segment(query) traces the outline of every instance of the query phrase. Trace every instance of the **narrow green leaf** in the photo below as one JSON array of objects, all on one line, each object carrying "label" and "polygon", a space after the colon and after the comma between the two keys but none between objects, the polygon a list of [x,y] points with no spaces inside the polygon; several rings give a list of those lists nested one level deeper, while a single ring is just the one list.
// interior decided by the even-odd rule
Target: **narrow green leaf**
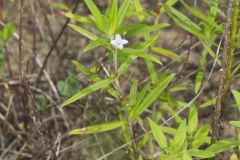
[{"label": "narrow green leaf", "polygon": [[115,33],[117,25],[118,10],[118,7],[117,0],[112,0],[112,4],[110,13],[109,17],[110,15],[110,24],[109,33],[111,36],[114,32]]},{"label": "narrow green leaf", "polygon": [[61,2],[55,2],[54,4],[54,8],[59,9],[65,11],[70,11],[71,10],[70,7],[69,7],[65,4]]},{"label": "narrow green leaf", "polygon": [[77,61],[73,60],[72,62],[79,71],[81,72],[87,77],[94,81],[97,81],[102,79],[100,78],[95,74],[93,73],[87,68],[83,65]]},{"label": "narrow green leaf", "polygon": [[[204,47],[204,49],[206,49],[212,58],[215,59],[216,57],[216,55],[214,51],[204,42],[202,42],[202,43]],[[221,64],[221,63],[219,59],[220,58],[217,58],[217,62],[220,66]]]},{"label": "narrow green leaf", "polygon": [[216,103],[216,98],[213,98],[208,100],[199,106],[201,107],[199,108],[204,108],[215,105]]},{"label": "narrow green leaf", "polygon": [[169,58],[175,60],[173,59],[177,59],[180,60],[178,55],[175,53],[169,50],[157,47],[152,47],[151,50],[156,53],[161,54],[159,55],[165,56]]},{"label": "narrow green leaf", "polygon": [[240,92],[236,90],[232,90],[232,93],[233,95],[238,108],[240,109]]},{"label": "narrow green leaf", "polygon": [[94,26],[93,22],[89,19],[83,16],[81,16],[68,12],[67,12],[64,14],[66,17],[78,22],[92,26]]},{"label": "narrow green leaf", "polygon": [[137,146],[138,151],[139,150],[148,142],[149,142],[151,134],[149,133],[151,132],[147,133],[143,136],[145,137],[143,137],[138,141]]},{"label": "narrow green leaf", "polygon": [[139,57],[149,60],[150,60],[159,64],[162,65],[161,61],[157,58],[151,55],[140,50],[138,50],[130,48],[124,48],[124,49],[120,51],[120,55],[121,54],[131,55]]},{"label": "narrow green leaf", "polygon": [[98,8],[92,0],[84,0],[84,1],[91,13],[95,19],[97,23],[99,26],[99,27],[103,27],[104,26],[103,24],[102,15]]},{"label": "narrow green leaf", "polygon": [[229,123],[232,125],[240,128],[240,121],[230,121]]},{"label": "narrow green leaf", "polygon": [[169,133],[167,134],[175,135],[176,133],[176,129],[170,127],[164,126],[159,126],[164,133]]},{"label": "narrow green leaf", "polygon": [[83,52],[86,52],[100,46],[104,46],[104,45],[108,44],[108,39],[104,38],[98,38],[97,40],[91,41],[85,48],[84,46]]},{"label": "narrow green leaf", "polygon": [[182,0],[179,2],[182,2],[183,5],[189,13],[190,13],[201,20],[210,25],[213,27],[214,27],[222,32],[223,30],[223,28],[215,23],[212,19],[207,16],[206,17],[203,13],[196,9],[192,7],[191,7],[188,5]]},{"label": "narrow green leaf", "polygon": [[139,48],[138,46],[137,49],[145,51],[145,50],[154,45],[158,42],[159,38],[158,34],[157,36],[153,36],[148,38],[147,40],[142,43],[139,44]]},{"label": "narrow green leaf", "polygon": [[146,33],[149,33],[154,31],[159,30],[163,28],[165,28],[171,25],[167,23],[160,23],[162,24],[158,24],[152,25],[150,26],[145,24],[141,24],[127,25],[122,28],[120,32],[122,31],[127,32],[126,36],[142,35]]},{"label": "narrow green leaf", "polygon": [[118,121],[114,122],[107,122],[102,124],[94,125],[78,129],[76,129],[72,130],[69,134],[71,135],[75,135],[90,134],[98,133],[107,131],[115,129],[127,124],[125,121]]},{"label": "narrow green leaf", "polygon": [[195,94],[198,93],[199,90],[202,84],[202,82],[204,78],[204,74],[203,70],[201,70],[197,72],[195,80]]},{"label": "narrow green leaf", "polygon": [[153,62],[149,60],[145,60],[145,62],[147,66],[147,68],[151,78],[152,84],[156,84],[158,80],[158,76],[154,66]]},{"label": "narrow green leaf", "polygon": [[[163,4],[170,7],[174,5],[174,4],[178,2],[178,0],[168,0]],[[163,5],[160,9],[160,12],[163,13],[165,11]]]},{"label": "narrow green leaf", "polygon": [[150,83],[147,83],[143,88],[139,94],[137,95],[136,106],[140,105],[140,104],[147,93],[147,92],[150,87]]},{"label": "narrow green leaf", "polygon": [[108,85],[114,81],[113,79],[108,79],[100,81],[99,81],[85,88],[68,99],[60,106],[63,107],[76,101],[86,96],[91,93],[100,89],[102,89],[108,87]]},{"label": "narrow green leaf", "polygon": [[159,145],[161,149],[165,149],[167,146],[167,140],[162,131],[160,127],[154,122],[149,118],[148,119],[149,123],[151,127],[152,132]]},{"label": "narrow green leaf", "polygon": [[178,148],[179,148],[184,144],[186,137],[187,126],[186,125],[186,120],[183,120],[181,124],[179,126],[174,136],[173,142],[175,147]]},{"label": "narrow green leaf", "polygon": [[185,148],[183,154],[183,160],[192,160],[192,158],[189,153],[188,154],[187,148]]},{"label": "narrow green leaf", "polygon": [[206,144],[210,144],[211,142],[211,137],[205,136],[201,137],[199,137],[195,138],[192,142],[192,147],[193,149],[197,149],[201,146],[205,144],[206,146]]},{"label": "narrow green leaf", "polygon": [[137,56],[130,55],[132,56],[128,56],[128,57],[120,66],[118,70],[118,74],[117,75],[119,76],[123,74],[133,62],[137,57]]},{"label": "narrow green leaf", "polygon": [[[138,0],[133,0],[133,2],[135,9],[136,12],[142,12],[143,10],[143,8],[140,1]],[[139,14],[138,17],[140,21],[143,21],[144,20],[144,16]]]},{"label": "narrow green leaf", "polygon": [[132,118],[136,118],[142,114],[145,110],[146,109],[152,104],[165,89],[171,81],[174,78],[175,74],[172,74],[170,75],[159,83],[156,87],[152,89],[152,90],[145,98],[142,103],[137,106],[133,107],[130,113],[130,117]]},{"label": "narrow green leaf", "polygon": [[207,148],[206,150],[211,151],[214,153],[218,153],[229,150],[230,149],[240,145],[240,141],[238,141],[235,139],[229,139],[225,140],[222,140],[218,141]]},{"label": "narrow green leaf", "polygon": [[164,8],[170,17],[179,25],[184,29],[189,32],[193,34],[198,37],[198,38],[203,40],[204,38],[205,40],[205,37],[201,28],[195,23],[186,16],[180,12],[175,9],[175,8],[165,5],[164,4]]},{"label": "narrow green leaf", "polygon": [[84,36],[90,39],[91,40],[97,40],[98,38],[96,35],[78,26],[73,24],[69,24],[67,25],[76,31],[80,33]]},{"label": "narrow green leaf", "polygon": [[211,126],[208,124],[204,124],[206,125],[201,126],[197,131],[194,136],[195,138],[198,137],[202,137],[207,136],[210,130]]},{"label": "narrow green leaf", "polygon": [[135,104],[137,96],[137,91],[138,81],[137,80],[133,80],[133,83],[130,90],[129,100],[130,102],[130,106],[133,106]]},{"label": "narrow green leaf", "polygon": [[190,149],[192,150],[188,150],[188,153],[192,156],[202,158],[210,158],[215,156],[215,155],[212,151],[204,150],[194,149]]},{"label": "narrow green leaf", "polygon": [[127,12],[130,6],[131,2],[131,0],[124,0],[121,6],[120,7],[117,19],[117,25],[118,29],[123,22]]},{"label": "narrow green leaf", "polygon": [[190,135],[192,135],[195,130],[196,130],[198,123],[198,115],[197,108],[195,106],[191,106],[190,111],[189,109],[188,120],[188,130]]}]

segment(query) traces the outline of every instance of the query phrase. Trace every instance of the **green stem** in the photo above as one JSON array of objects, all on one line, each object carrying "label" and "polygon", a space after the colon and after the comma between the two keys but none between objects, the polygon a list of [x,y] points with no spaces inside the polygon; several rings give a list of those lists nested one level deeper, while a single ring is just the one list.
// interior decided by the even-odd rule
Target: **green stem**
[{"label": "green stem", "polygon": [[225,76],[224,85],[224,90],[222,98],[222,104],[224,104],[229,88],[230,83],[231,79],[232,65],[232,61],[234,53],[236,41],[236,37],[238,25],[237,26],[239,11],[239,2],[240,0],[235,0],[234,3],[234,7],[232,19],[231,31],[230,44],[229,53],[228,51],[226,66]]}]

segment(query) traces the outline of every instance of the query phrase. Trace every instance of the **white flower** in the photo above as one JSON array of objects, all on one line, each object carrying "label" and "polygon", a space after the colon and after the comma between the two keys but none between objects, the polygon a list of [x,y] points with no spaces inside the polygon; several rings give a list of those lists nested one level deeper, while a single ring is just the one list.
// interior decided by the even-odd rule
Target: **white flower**
[{"label": "white flower", "polygon": [[115,36],[115,40],[114,38],[110,43],[112,45],[116,48],[119,49],[123,49],[123,46],[129,42],[125,39],[122,39],[120,35],[118,34],[116,34]]}]

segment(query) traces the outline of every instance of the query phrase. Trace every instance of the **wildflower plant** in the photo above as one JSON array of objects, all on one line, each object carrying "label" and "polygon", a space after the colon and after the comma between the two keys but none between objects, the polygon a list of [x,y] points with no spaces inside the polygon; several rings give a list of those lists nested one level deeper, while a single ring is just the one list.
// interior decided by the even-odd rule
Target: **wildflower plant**
[{"label": "wildflower plant", "polygon": [[[195,81],[195,92],[198,93],[202,85],[205,71],[206,57],[208,54],[219,62],[214,51],[212,50],[216,37],[223,33],[223,27],[216,22],[217,10],[218,1],[211,2],[206,1],[209,6],[209,16],[205,15],[198,10],[187,5],[184,1],[180,0],[180,2],[186,10],[202,22],[201,26],[174,8],[173,5],[178,1],[168,0],[160,7],[159,12],[145,12],[139,0],[124,0],[119,3],[118,0],[111,0],[111,4],[103,14],[92,0],[84,0],[85,4],[88,8],[91,14],[87,17],[67,12],[65,16],[73,20],[69,27],[78,32],[91,41],[83,48],[83,52],[89,52],[99,47],[105,48],[107,55],[110,60],[108,62],[112,69],[110,70],[105,69],[105,76],[104,78],[90,70],[79,62],[74,60],[73,63],[78,70],[91,80],[92,84],[81,90],[76,93],[63,102],[61,106],[65,107],[87,96],[93,92],[100,90],[105,90],[109,96],[115,99],[118,103],[118,118],[114,121],[87,126],[79,129],[73,129],[70,133],[71,135],[92,134],[109,131],[115,129],[119,129],[125,143],[129,150],[131,159],[155,159],[154,148],[154,141],[151,137],[152,134],[159,146],[160,154],[156,157],[163,160],[174,159],[190,160],[196,157],[201,159],[214,157],[218,153],[240,145],[240,141],[230,139],[218,141],[212,145],[209,134],[210,130],[210,124],[198,125],[198,108],[193,102],[189,105],[173,97],[174,93],[186,90],[187,86],[172,84],[177,75],[168,71],[162,72],[160,76],[157,72],[156,67],[161,67],[163,63],[159,56],[167,57],[173,60],[181,60],[180,56],[172,51],[160,47],[156,45],[160,38],[159,31],[165,28],[170,27],[170,23],[159,23],[158,21],[150,25],[145,22],[146,17],[151,16],[158,18],[160,13],[167,13],[172,20],[188,32],[194,35],[199,41],[203,48],[202,55],[200,61],[201,65]],[[144,61],[148,71],[150,79],[143,84],[139,84],[138,80],[129,78],[131,83],[129,94],[122,89],[120,77],[126,76],[126,71],[138,58]],[[167,112],[177,127],[165,126],[169,121],[158,124],[162,119],[163,112]],[[171,108],[175,105],[177,109],[189,109],[187,118],[181,118],[176,110]],[[141,127],[143,132],[142,136],[135,137],[133,129],[136,125]],[[131,41],[131,37],[141,36],[143,40],[137,42]],[[151,116],[147,118],[144,116],[149,108],[153,109]],[[134,16],[139,20],[135,23],[131,23],[129,19]],[[238,126],[240,122],[233,122],[231,123]],[[148,150],[147,154],[142,154],[144,150]],[[81,23],[77,26],[74,22]],[[120,57],[125,60],[120,62]],[[202,105],[208,106],[210,103]],[[108,156],[103,156],[101,160]],[[202,148],[204,145],[209,147]],[[158,105],[160,107],[152,107]]]}]

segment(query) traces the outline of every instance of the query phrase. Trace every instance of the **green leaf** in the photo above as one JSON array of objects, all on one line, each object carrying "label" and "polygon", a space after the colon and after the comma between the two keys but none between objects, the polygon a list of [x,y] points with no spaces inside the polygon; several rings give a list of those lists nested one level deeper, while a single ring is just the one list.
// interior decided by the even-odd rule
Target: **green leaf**
[{"label": "green leaf", "polygon": [[204,40],[205,38],[205,37],[201,28],[195,23],[186,16],[172,7],[168,6],[169,5],[164,5],[164,8],[169,16],[180,26],[187,31],[193,34],[199,38],[200,39]]},{"label": "green leaf", "polygon": [[117,26],[118,9],[118,7],[117,0],[112,0],[112,5],[110,13],[109,17],[110,15],[110,24],[109,33],[111,36],[114,32],[115,33]]},{"label": "green leaf", "polygon": [[218,141],[207,148],[206,150],[211,151],[214,153],[219,153],[225,151],[226,151],[239,145],[240,145],[240,141],[238,141],[235,139],[228,139],[226,140],[222,140]]},{"label": "green leaf", "polygon": [[239,92],[236,90],[232,90],[232,93],[233,95],[238,108],[240,109],[240,92]]},{"label": "green leaf", "polygon": [[149,26],[150,25],[142,24],[132,24],[124,26],[121,28],[120,28],[118,32],[120,33],[127,32],[126,35],[127,37],[137,35],[142,35],[146,33],[148,33],[165,28],[171,25],[167,23],[160,23],[162,24],[157,24]]},{"label": "green leaf", "polygon": [[192,148],[197,149],[202,145],[205,144],[210,144],[211,142],[211,137],[205,136],[201,137],[199,137],[195,138],[192,142]]},{"label": "green leaf", "polygon": [[195,94],[198,92],[202,84],[202,82],[204,78],[204,74],[203,70],[201,70],[197,72],[195,82]]},{"label": "green leaf", "polygon": [[[178,2],[178,0],[168,0],[163,4],[170,7],[174,5],[174,4]],[[163,13],[165,11],[163,5],[160,9],[160,12]]]},{"label": "green leaf", "polygon": [[210,158],[215,156],[215,155],[212,151],[204,150],[194,149],[190,149],[192,150],[188,150],[188,153],[192,156],[202,158]]},{"label": "green leaf", "polygon": [[77,61],[73,60],[72,62],[79,71],[81,72],[87,77],[94,81],[102,80],[101,79],[101,78],[97,76],[97,75],[93,73],[87,68],[83,65]]},{"label": "green leaf", "polygon": [[159,55],[165,56],[169,58],[174,60],[175,59],[179,59],[179,56],[175,53],[169,50],[157,47],[152,47],[151,50],[156,53],[161,54]]},{"label": "green leaf", "polygon": [[164,133],[169,133],[167,134],[175,135],[176,131],[176,129],[174,128],[169,127],[165,126],[159,126],[162,130]]},{"label": "green leaf", "polygon": [[186,131],[187,127],[186,124],[186,120],[183,120],[179,126],[175,134],[173,139],[173,143],[175,147],[175,148],[179,148],[184,144],[186,137],[186,133],[187,129]]},{"label": "green leaf", "polygon": [[120,127],[127,124],[126,123],[125,121],[117,121],[115,122],[107,122],[102,124],[94,125],[78,129],[76,129],[72,130],[69,134],[71,135],[75,135],[90,134],[98,133],[107,131],[115,129]]},{"label": "green leaf", "polygon": [[[135,9],[136,12],[142,12],[143,10],[143,8],[141,4],[140,0],[133,0],[133,2]],[[138,17],[140,21],[143,21],[144,20],[144,16],[139,14]]]},{"label": "green leaf", "polygon": [[6,26],[5,24],[3,28],[0,32],[0,39],[6,43],[12,36],[15,31],[15,27],[14,27],[13,23],[7,23]]},{"label": "green leaf", "polygon": [[138,81],[137,80],[133,80],[133,83],[131,87],[130,92],[129,98],[130,106],[133,106],[135,104],[137,96],[137,91]]},{"label": "green leaf", "polygon": [[100,89],[102,89],[108,87],[108,85],[114,81],[113,79],[104,79],[106,80],[102,80],[95,83],[85,88],[68,99],[60,106],[63,107],[76,101],[86,96],[91,93]]},{"label": "green leaf", "polygon": [[55,4],[54,2],[54,8],[60,9],[66,11],[70,11],[71,9],[65,4],[60,2],[56,2]]},{"label": "green leaf", "polygon": [[124,0],[121,6],[120,7],[117,19],[117,23],[118,29],[120,26],[123,22],[126,14],[130,6],[131,2],[131,0]]},{"label": "green leaf", "polygon": [[[215,53],[208,45],[208,44],[205,43],[207,42],[202,42],[202,44],[204,48],[205,49],[206,49],[212,58],[215,59],[216,58],[216,54]],[[217,62],[220,66],[221,64],[221,63],[219,59],[220,58],[217,58]]]},{"label": "green leaf", "polygon": [[204,124],[206,125],[201,126],[197,131],[194,136],[196,139],[196,137],[200,137],[207,136],[210,130],[211,126],[208,124]]},{"label": "green leaf", "polygon": [[186,148],[185,147],[183,154],[183,160],[192,160],[192,158],[188,152]]},{"label": "green leaf", "polygon": [[108,44],[109,40],[108,42],[108,39],[104,38],[98,38],[97,40],[91,41],[85,48],[84,46],[83,52],[86,52],[100,46],[104,46],[104,45]]},{"label": "green leaf", "polygon": [[90,39],[91,40],[96,40],[99,38],[97,36],[90,32],[80,27],[73,24],[69,24],[67,25],[76,31],[80,33],[84,36]]},{"label": "green leaf", "polygon": [[240,121],[230,121],[229,123],[232,125],[240,128]]},{"label": "green leaf", "polygon": [[132,56],[128,56],[126,60],[121,64],[118,70],[117,76],[118,75],[119,76],[123,74],[133,62],[137,57],[138,56],[134,56],[130,55]]},{"label": "green leaf", "polygon": [[77,77],[70,73],[65,81],[58,81],[57,86],[58,89],[60,93],[64,96],[71,96],[77,92],[79,91],[80,87],[79,82],[77,78]]},{"label": "green leaf", "polygon": [[145,62],[147,66],[147,68],[151,78],[152,84],[156,84],[158,80],[158,76],[154,66],[153,62],[149,60],[145,60]]},{"label": "green leaf", "polygon": [[83,16],[81,16],[68,12],[64,14],[66,17],[71,19],[77,22],[78,22],[92,26],[94,26],[93,22],[89,19]]},{"label": "green leaf", "polygon": [[214,22],[212,19],[204,15],[203,13],[196,9],[192,7],[191,7],[188,5],[182,0],[179,2],[182,2],[183,5],[189,13],[190,13],[204,22],[212,26],[221,31],[223,31],[222,27],[221,27],[215,23]]},{"label": "green leaf", "polygon": [[149,123],[153,134],[159,145],[161,149],[165,149],[167,146],[167,142],[166,138],[163,133],[160,127],[154,122],[150,119],[148,118]]},{"label": "green leaf", "polygon": [[236,153],[233,153],[230,158],[230,160],[238,160],[238,157]]},{"label": "green leaf", "polygon": [[188,130],[190,135],[192,135],[195,130],[196,130],[198,123],[198,115],[197,108],[195,106],[191,106],[190,111],[189,109],[188,120]]},{"label": "green leaf", "polygon": [[98,8],[92,0],[84,0],[85,3],[93,16],[96,21],[97,25],[101,28],[104,26],[103,22],[102,15]]},{"label": "green leaf", "polygon": [[155,88],[153,88],[151,92],[146,96],[142,103],[132,108],[130,115],[131,118],[136,118],[142,114],[145,110],[146,109],[152,104],[165,89],[171,81],[174,78],[175,74],[172,74],[170,75],[157,84]]},{"label": "green leaf", "polygon": [[139,94],[137,95],[136,106],[140,105],[140,104],[147,93],[147,92],[150,87],[150,83],[147,83],[143,88]]},{"label": "green leaf", "polygon": [[213,98],[208,100],[199,106],[201,107],[199,108],[204,108],[215,105],[216,103],[216,98]]},{"label": "green leaf", "polygon": [[149,60],[150,60],[159,64],[162,65],[161,61],[157,58],[151,55],[140,50],[138,50],[130,48],[125,48],[119,52],[122,54],[131,55],[143,58]]},{"label": "green leaf", "polygon": [[159,38],[158,34],[157,36],[154,36],[150,37],[142,43],[141,42],[138,46],[140,47],[137,47],[137,49],[145,51],[146,50],[150,47],[154,45],[158,42]]}]

